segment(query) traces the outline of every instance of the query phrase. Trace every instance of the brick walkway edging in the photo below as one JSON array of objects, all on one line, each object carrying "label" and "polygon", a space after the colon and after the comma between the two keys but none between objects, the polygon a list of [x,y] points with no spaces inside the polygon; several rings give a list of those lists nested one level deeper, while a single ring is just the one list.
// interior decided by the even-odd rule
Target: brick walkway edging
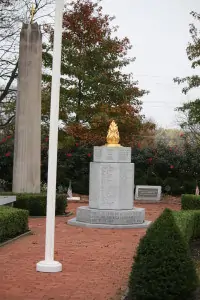
[{"label": "brick walkway edging", "polygon": [[8,240],[2,243],[0,243],[0,248],[7,245],[8,244],[12,243],[17,240],[28,235],[32,235],[33,234],[31,230],[28,230],[28,231],[11,239]]}]

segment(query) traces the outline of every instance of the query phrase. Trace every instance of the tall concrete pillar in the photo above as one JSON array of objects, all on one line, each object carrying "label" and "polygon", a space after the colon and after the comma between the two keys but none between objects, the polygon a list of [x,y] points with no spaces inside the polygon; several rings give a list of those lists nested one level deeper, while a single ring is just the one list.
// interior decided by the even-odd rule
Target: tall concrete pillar
[{"label": "tall concrete pillar", "polygon": [[13,171],[13,192],[20,193],[40,193],[40,187],[41,149],[41,81],[42,59],[42,37],[40,29],[37,23],[33,24],[23,24],[20,37],[19,58],[18,89],[17,101],[16,105],[15,128],[14,160]]}]

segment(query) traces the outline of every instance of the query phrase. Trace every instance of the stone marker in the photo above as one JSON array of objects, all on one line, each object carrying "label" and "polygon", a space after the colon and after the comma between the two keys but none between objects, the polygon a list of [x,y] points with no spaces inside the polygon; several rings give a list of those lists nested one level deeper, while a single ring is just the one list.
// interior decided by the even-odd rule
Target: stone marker
[{"label": "stone marker", "polygon": [[89,207],[84,206],[77,209],[76,217],[68,221],[68,224],[73,225],[97,228],[138,228],[147,227],[150,223],[149,221],[145,221],[145,208],[134,208],[133,203],[134,179],[134,165],[131,161],[131,148],[127,147],[121,147],[119,144],[119,135],[117,126],[113,121],[109,128],[107,140],[108,144],[101,147],[94,147],[94,162],[90,163],[89,201]]},{"label": "stone marker", "polygon": [[16,196],[0,196],[0,206],[3,205],[12,204],[13,206],[13,202],[16,202]]},{"label": "stone marker", "polygon": [[14,158],[13,173],[13,192],[20,193],[40,193],[40,179],[41,157],[41,80],[42,58],[42,38],[40,29],[37,23],[33,24],[23,24],[20,37],[18,85],[18,91],[16,107],[15,128]]},{"label": "stone marker", "polygon": [[147,202],[145,203],[150,203],[159,202],[161,199],[161,186],[157,186],[139,185],[141,186],[136,186],[135,196],[135,200],[140,201]]}]

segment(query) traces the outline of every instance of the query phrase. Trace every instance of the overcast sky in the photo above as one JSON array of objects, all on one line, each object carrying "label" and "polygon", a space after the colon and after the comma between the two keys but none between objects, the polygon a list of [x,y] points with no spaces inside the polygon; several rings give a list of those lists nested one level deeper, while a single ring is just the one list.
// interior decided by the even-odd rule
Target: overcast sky
[{"label": "overcast sky", "polygon": [[139,81],[140,87],[150,90],[151,93],[143,98],[143,111],[147,118],[151,117],[158,125],[168,128],[172,128],[177,126],[177,116],[173,109],[185,101],[192,100],[200,91],[196,91],[186,96],[181,93],[181,87],[172,82],[174,77],[184,77],[199,72],[200,70],[191,70],[189,62],[186,55],[186,46],[190,39],[189,29],[189,25],[193,20],[192,16],[189,14],[192,10],[200,12],[200,0],[119,0],[103,0],[102,4],[105,13],[116,16],[115,24],[119,25],[118,36],[128,36],[134,48],[130,51],[130,56],[136,57],[136,61],[127,69],[135,75],[135,79]]}]

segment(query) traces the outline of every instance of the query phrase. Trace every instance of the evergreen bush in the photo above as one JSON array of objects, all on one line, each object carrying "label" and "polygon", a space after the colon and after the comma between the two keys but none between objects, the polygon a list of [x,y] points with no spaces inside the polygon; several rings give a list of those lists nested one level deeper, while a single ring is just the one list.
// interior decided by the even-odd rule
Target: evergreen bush
[{"label": "evergreen bush", "polygon": [[[45,194],[26,194],[6,193],[1,193],[0,195],[16,195],[16,202],[13,203],[15,208],[18,208],[28,210],[30,216],[46,216],[46,211],[47,195]],[[56,212],[55,210],[56,215],[64,215],[66,210],[67,204],[67,195],[65,194],[57,194],[56,197]]]},{"label": "evergreen bush", "polygon": [[5,242],[5,241],[15,237],[28,231],[28,211],[14,208],[7,206],[0,206],[0,243]]},{"label": "evergreen bush", "polygon": [[[28,210],[29,212],[30,216],[46,216],[46,211],[47,195],[45,194],[17,194],[16,197],[16,202],[14,202],[14,207]],[[57,194],[59,195],[56,195],[56,212],[55,210],[56,215],[60,215],[65,214],[65,212],[67,204],[67,198],[66,194],[61,195]]]},{"label": "evergreen bush", "polygon": [[176,195],[181,195],[183,192],[184,187],[183,186],[181,180],[178,178],[170,177],[168,177],[164,180],[163,185],[163,190],[166,187],[170,187],[169,194]]},{"label": "evergreen bush", "polygon": [[197,276],[194,264],[190,255],[188,244],[176,223],[176,218],[172,211],[166,209],[163,213],[148,229],[145,236],[141,239],[132,268],[129,281],[129,291],[128,300],[187,300],[192,296],[198,285],[198,276]]},{"label": "evergreen bush", "polygon": [[188,194],[184,194],[183,196],[182,194],[181,201],[181,209],[184,210],[200,210],[200,196],[196,195]]}]

